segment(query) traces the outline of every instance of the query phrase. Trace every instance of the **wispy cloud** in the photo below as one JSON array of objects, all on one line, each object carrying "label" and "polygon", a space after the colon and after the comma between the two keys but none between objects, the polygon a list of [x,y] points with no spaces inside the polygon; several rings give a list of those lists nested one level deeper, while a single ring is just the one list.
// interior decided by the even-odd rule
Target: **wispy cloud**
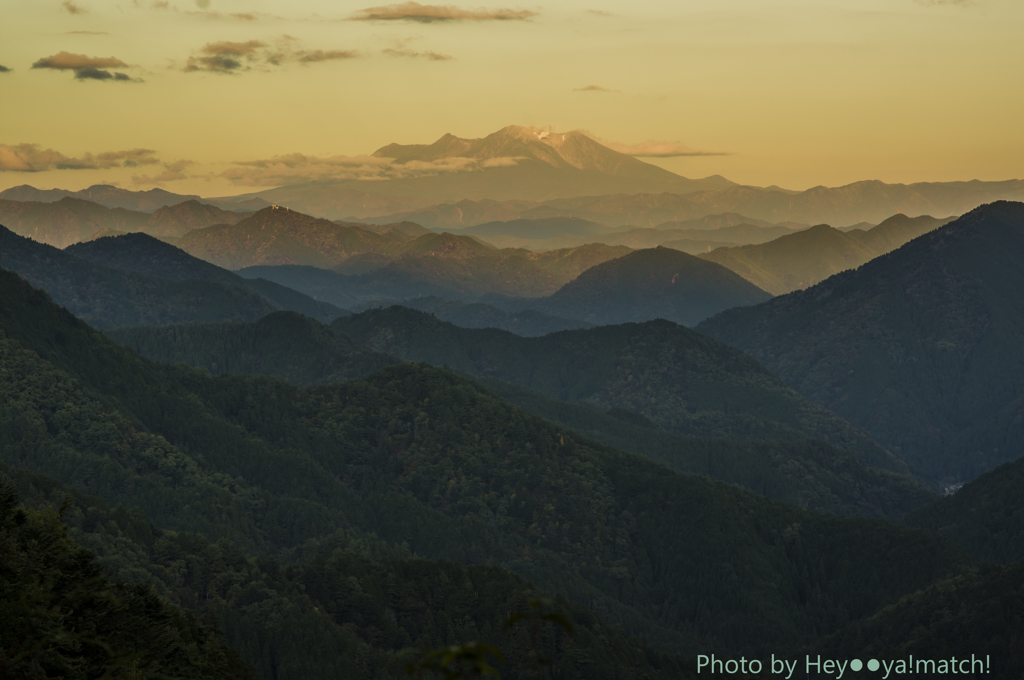
[{"label": "wispy cloud", "polygon": [[355,58],[359,56],[357,52],[352,50],[311,50],[297,49],[298,40],[289,36],[285,36],[272,46],[260,40],[240,42],[222,41],[207,44],[198,50],[198,54],[190,56],[183,70],[187,72],[208,72],[226,74],[238,73],[260,65],[277,66],[287,62],[306,64]]},{"label": "wispy cloud", "polygon": [[371,21],[408,21],[424,23],[460,21],[524,21],[538,15],[537,11],[505,9],[466,9],[448,5],[422,5],[415,1],[360,9],[348,20]]},{"label": "wispy cloud", "polygon": [[301,51],[294,53],[294,60],[300,63],[312,63],[335,60],[339,60],[355,58],[359,55],[355,50],[336,50],[332,51],[316,50],[310,51]]},{"label": "wispy cloud", "polygon": [[105,69],[112,68],[129,68],[128,64],[115,57],[90,57],[86,55],[70,53],[63,51],[56,54],[39,59],[31,66],[34,69],[70,70],[75,72],[75,79],[82,80],[116,81],[125,82],[142,82],[123,73],[113,73]]},{"label": "wispy cloud", "polygon": [[31,67],[38,69],[74,70],[86,68],[108,68],[129,67],[126,63],[115,57],[90,57],[86,55],[74,54],[63,51],[56,54],[37,60]]},{"label": "wispy cloud", "polygon": [[613,89],[594,84],[592,84],[579,88],[574,88],[574,92],[619,92]]},{"label": "wispy cloud", "polygon": [[213,20],[230,20],[244,22],[255,22],[263,18],[275,18],[270,15],[257,12],[247,12],[223,13],[216,11],[209,10],[207,11],[184,11],[183,14],[195,17]]},{"label": "wispy cloud", "polygon": [[214,20],[224,20],[246,22],[255,22],[261,19],[277,19],[281,18],[262,12],[253,11],[239,12],[224,12],[208,9],[210,3],[198,4],[199,10],[184,10],[166,0],[152,0],[147,4],[138,0],[133,0],[134,7],[170,11],[196,18]]},{"label": "wispy cloud", "polygon": [[444,61],[454,59],[454,56],[431,51],[417,51],[406,49],[399,49],[389,48],[382,50],[382,53],[389,56],[416,58],[422,58],[434,61]]},{"label": "wispy cloud", "polygon": [[517,161],[513,158],[480,159],[457,157],[439,159],[433,162],[413,161],[398,164],[392,159],[369,156],[350,156],[316,157],[296,153],[262,160],[239,162],[219,175],[237,185],[252,186],[277,186],[312,181],[343,180],[386,180],[399,178],[468,172],[490,167],[515,165]]},{"label": "wispy cloud", "polygon": [[152,176],[148,175],[134,175],[132,178],[132,185],[149,185],[182,180],[194,177],[184,171],[195,163],[194,161],[182,159],[174,162],[164,163],[164,169],[161,173]]},{"label": "wispy cloud", "polygon": [[118,72],[113,73],[109,71],[105,70],[90,68],[84,68],[75,70],[75,78],[78,80],[97,80],[132,81],[131,77],[124,73]]},{"label": "wispy cloud", "polygon": [[928,6],[938,6],[942,5],[959,6],[970,6],[976,4],[975,0],[915,0],[920,4]]},{"label": "wispy cloud", "polygon": [[79,30],[74,31],[69,31],[64,34],[71,35],[109,35],[109,33],[105,31],[95,31]]},{"label": "wispy cloud", "polygon": [[89,10],[72,2],[72,0],[64,0],[61,5],[62,10],[74,15],[84,14],[88,14]]},{"label": "wispy cloud", "polygon": [[204,71],[222,73],[233,73],[246,67],[246,63],[256,60],[263,50],[267,49],[267,43],[257,40],[242,42],[223,41],[207,44],[200,49],[198,55],[190,56],[186,65],[183,70],[187,72]]},{"label": "wispy cloud", "polygon": [[610,17],[615,15],[610,12],[602,10],[589,9],[585,11],[588,12],[587,13],[605,17]]},{"label": "wispy cloud", "polygon": [[79,158],[71,157],[52,149],[43,149],[37,144],[24,144],[12,145],[0,144],[0,171],[27,172],[37,172],[56,169],[107,169],[121,167],[134,167],[157,164],[161,162],[154,156],[155,151],[148,149],[136,149],[95,154],[88,153]]}]

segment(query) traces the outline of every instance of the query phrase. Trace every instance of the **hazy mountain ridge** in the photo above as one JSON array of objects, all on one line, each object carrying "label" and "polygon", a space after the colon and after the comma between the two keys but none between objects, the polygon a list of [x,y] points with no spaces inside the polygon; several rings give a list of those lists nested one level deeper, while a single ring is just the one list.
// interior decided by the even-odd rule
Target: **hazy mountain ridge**
[{"label": "hazy mountain ridge", "polygon": [[721,248],[698,254],[700,258],[719,263],[773,295],[781,295],[813,285],[841,271],[855,268],[906,243],[912,239],[948,223],[954,218],[937,219],[927,216],[912,218],[897,214],[867,231],[857,230],[842,232],[827,225],[821,225],[757,245]]},{"label": "hazy mountain ridge", "polygon": [[188,201],[201,201],[201,196],[175,194],[159,188],[155,188],[145,191],[132,191],[109,185],[94,185],[80,191],[71,191],[59,189],[39,190],[27,184],[0,191],[0,199],[22,201],[55,202],[67,197],[71,197],[94,202],[109,208],[120,208],[142,212],[153,212],[164,206],[171,206]]},{"label": "hazy mountain ridge", "polygon": [[596,191],[586,196],[553,199],[545,201],[506,200],[474,201],[468,200],[418,207],[409,211],[361,217],[373,222],[410,220],[431,228],[460,228],[495,220],[534,219],[563,216],[584,219],[611,227],[652,227],[674,221],[687,221],[724,213],[738,213],[748,218],[772,223],[830,224],[839,227],[865,222],[876,224],[899,212],[909,216],[932,215],[961,215],[983,204],[997,200],[1024,200],[1024,179],[999,182],[968,182],[889,184],[877,181],[863,181],[839,187],[817,187],[796,193],[742,186],[682,194],[670,193],[602,194]]},{"label": "hazy mountain ridge", "polygon": [[70,246],[64,251],[79,258],[110,268],[173,281],[214,281],[255,292],[266,299],[277,308],[302,313],[312,318],[327,322],[345,313],[345,310],[329,303],[316,300],[299,292],[264,279],[248,279],[187,254],[181,249],[144,234],[128,234],[117,237],[103,238]]},{"label": "hazy mountain ridge", "polygon": [[980,208],[889,253],[807,289],[782,296],[757,307],[729,310],[699,325],[698,330],[749,352],[802,394],[836,411],[903,458],[919,473],[944,485],[965,481],[1018,456],[1024,441],[1020,418],[1024,402],[1017,387],[1024,382],[1024,360],[1018,339],[1024,334],[1024,286],[1018,261],[1024,253],[1024,203],[998,202]]},{"label": "hazy mountain ridge", "polygon": [[537,302],[532,308],[554,315],[575,317],[597,325],[644,321],[660,318],[691,326],[720,311],[734,307],[755,304],[771,299],[769,294],[726,268],[673,249],[659,248],[637,251],[592,267],[546,298]]},{"label": "hazy mountain ridge", "polygon": [[[636,250],[664,246],[692,254],[697,254],[721,247],[749,244],[760,244],[808,227],[802,226],[772,226],[762,227],[749,224],[703,229],[677,229],[664,226],[631,229],[624,231],[616,231],[606,228],[592,236],[561,235],[548,238],[531,238],[501,234],[480,236],[485,240],[500,248],[524,248],[538,252],[581,245],[587,243],[600,243],[608,245],[622,245]],[[472,227],[456,233],[468,233],[480,227]],[[492,225],[503,224],[515,224],[526,220],[504,223],[487,223]],[[530,233],[533,229],[521,229],[520,233]],[[495,226],[490,229],[496,232],[502,228]],[[558,218],[558,222],[566,221],[570,218]],[[533,220],[542,224],[547,220]]]},{"label": "hazy mountain ridge", "polygon": [[172,206],[163,206],[150,213],[117,207],[109,208],[95,202],[68,196],[52,202],[0,200],[0,223],[20,235],[61,248],[77,242],[90,240],[103,232],[144,232],[160,238],[177,238],[191,230],[220,223],[235,223],[245,214],[225,211],[190,199]]}]

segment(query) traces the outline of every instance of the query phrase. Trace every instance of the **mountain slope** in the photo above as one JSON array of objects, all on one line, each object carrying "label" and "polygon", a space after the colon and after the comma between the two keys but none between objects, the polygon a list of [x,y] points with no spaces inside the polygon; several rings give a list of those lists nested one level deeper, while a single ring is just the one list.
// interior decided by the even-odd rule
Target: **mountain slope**
[{"label": "mountain slope", "polygon": [[346,227],[300,213],[273,206],[261,210],[231,225],[220,225],[192,231],[177,241],[176,245],[190,254],[224,268],[234,270],[256,265],[298,264],[329,268],[342,262],[358,252],[382,253],[397,250],[399,244],[375,233],[354,227]]},{"label": "mountain slope", "polygon": [[699,331],[745,350],[805,396],[835,411],[907,461],[918,473],[944,486],[965,481],[1017,456],[1024,445],[1024,398],[1018,387],[1024,383],[1024,359],[1019,340],[1024,334],[1024,280],[1018,262],[1024,254],[1024,203],[998,202],[978,209],[852,271],[843,272],[811,288],[774,299],[758,307],[729,310],[699,325]]},{"label": "mountain slope", "polygon": [[[401,544],[425,558],[504,565],[547,590],[591,607],[661,648],[684,652],[752,653],[796,648],[970,563],[961,550],[939,536],[878,521],[824,516],[777,503],[708,479],[682,476],[640,458],[604,448],[511,407],[461,379],[437,369],[408,365],[386,369],[365,380],[301,390],[274,379],[208,375],[188,368],[158,366],[110,343],[5,271],[0,274],[0,324],[5,398],[0,459],[117,503],[141,507],[162,529],[203,534],[268,559],[309,542],[366,538],[366,551],[382,542],[396,550]],[[260,602],[259,591],[247,593],[225,592],[236,604]],[[254,625],[269,618],[266,607],[247,610]],[[244,566],[244,555],[227,554],[230,563]]]},{"label": "mountain slope", "polygon": [[957,491],[915,511],[905,519],[905,524],[938,532],[961,545],[981,559],[1008,563],[1024,560],[1024,500],[1020,492],[1024,479],[1024,457],[1004,464],[967,483]]},{"label": "mountain slope", "polygon": [[660,247],[635,252],[590,268],[539,303],[534,308],[553,315],[570,316],[595,324],[612,324],[663,318],[685,325],[693,325],[718,312],[732,307],[756,304],[770,299],[770,295],[724,267],[672,249]]},{"label": "mountain slope", "polygon": [[678,325],[662,321],[561,332],[538,338],[522,338],[496,329],[462,329],[423,313],[397,307],[338,318],[331,327],[368,347],[408,360],[423,361],[509,382],[557,400],[587,402],[605,409],[616,407],[638,412],[670,431],[689,436],[752,439],[817,437],[853,452],[873,466],[900,472],[907,470],[898,460],[833,415],[801,399],[749,357]]},{"label": "mountain slope", "polygon": [[364,311],[365,309],[390,307],[400,302],[401,306],[431,314],[439,319],[463,328],[492,328],[507,331],[523,337],[537,337],[564,330],[576,330],[591,327],[588,323],[572,319],[556,317],[532,310],[510,312],[482,303],[470,303],[448,300],[433,296],[400,301],[394,300],[375,302],[352,311]]},{"label": "mountain slope", "polygon": [[213,281],[252,291],[262,296],[277,308],[301,313],[318,320],[329,321],[346,312],[329,303],[316,300],[299,292],[263,279],[249,280],[190,255],[176,247],[144,234],[127,234],[122,236],[99,239],[70,246],[64,251],[76,257],[113,269],[144,274],[157,278],[175,281]]},{"label": "mountain slope", "polygon": [[[885,454],[841,423],[797,400],[784,390],[771,391],[771,385],[758,385],[758,376],[732,371],[732,378],[751,401],[760,402],[756,408],[726,395],[727,408],[746,412],[729,420],[698,393],[701,382],[707,392],[723,394],[722,376],[679,372],[679,367],[657,352],[649,361],[661,364],[678,379],[670,385],[653,381],[633,366],[635,391],[652,394],[643,411],[666,426],[666,409],[652,409],[654,399],[669,405],[687,395],[695,414],[685,425],[670,417],[666,427],[692,435],[686,438],[660,429],[644,416],[621,407],[638,405],[607,386],[592,397],[588,405],[559,402],[494,379],[484,379],[485,388],[527,411],[609,445],[661,462],[676,471],[710,476],[805,507],[839,513],[898,519],[934,496],[908,477],[868,467],[851,455],[820,441],[801,439],[810,436],[827,437],[868,457],[879,457],[885,465]],[[153,360],[168,363],[184,362],[213,372],[275,375],[301,386],[335,382],[360,377],[397,360],[353,344],[346,336],[332,333],[312,321],[278,313],[250,324],[201,324],[123,329],[107,332],[107,336]],[[501,356],[520,356],[527,361],[550,354],[551,360],[537,359],[534,376],[543,375],[574,352],[583,354],[579,361],[593,359],[596,344],[622,353],[637,350],[636,344],[622,348],[620,338],[603,335],[587,343],[564,342],[554,347],[516,347],[516,342],[501,342],[501,334],[475,334],[460,339],[457,332],[441,337],[447,326],[424,319],[411,330],[420,347],[411,351],[402,327],[379,326],[374,341],[390,331],[414,358],[432,360],[424,346],[459,346],[477,354],[474,366],[444,353],[458,367],[479,374],[481,365],[492,365],[488,373],[508,380],[519,378],[520,362],[496,368]],[[682,363],[708,364],[719,358],[690,351]],[[534,380],[529,387],[548,390],[552,386]],[[563,385],[581,377],[562,374]],[[385,315],[400,323],[402,312]],[[720,439],[725,435],[753,442]]]},{"label": "mountain slope", "polygon": [[173,205],[166,205],[152,212],[141,231],[159,238],[178,238],[193,230],[219,224],[234,224],[245,218],[248,214],[225,210],[193,200],[189,200]]},{"label": "mountain slope", "polygon": [[342,335],[334,332],[313,320],[292,312],[274,312],[255,322],[244,323],[183,324],[161,327],[144,327],[124,328],[107,331],[106,335],[119,344],[129,348],[154,361],[170,364],[181,362],[218,374],[222,373],[277,376],[297,385],[306,386],[341,382],[365,376],[399,361],[389,356],[372,351]]},{"label": "mountain slope", "polygon": [[903,215],[897,215],[866,231],[857,230],[844,233],[826,225],[820,225],[758,245],[715,249],[698,257],[721,264],[773,295],[781,295],[813,285],[838,272],[854,268],[950,221],[925,216],[910,218]]},{"label": "mountain slope", "polygon": [[36,241],[63,248],[71,244],[88,239],[101,230],[136,231],[144,226],[149,217],[144,213],[131,211],[120,208],[110,209],[92,202],[70,197],[66,197],[51,203],[0,200],[0,223],[19,235],[29,237]]},{"label": "mountain slope", "polygon": [[1024,635],[1024,562],[1009,566],[985,565],[939,582],[904,598],[865,621],[859,621],[806,650],[828,659],[871,658],[884,659],[891,675],[913,674],[932,678],[959,672],[970,677],[1019,678],[1024,672],[1024,660],[1019,653],[1021,639]]},{"label": "mountain slope", "polygon": [[128,272],[96,264],[50,246],[19,236],[0,226],[0,267],[15,271],[33,284],[47,291],[56,301],[78,316],[100,328],[145,324],[157,325],[193,321],[255,320],[275,310],[274,305],[252,290],[216,281],[171,281],[135,272]]}]

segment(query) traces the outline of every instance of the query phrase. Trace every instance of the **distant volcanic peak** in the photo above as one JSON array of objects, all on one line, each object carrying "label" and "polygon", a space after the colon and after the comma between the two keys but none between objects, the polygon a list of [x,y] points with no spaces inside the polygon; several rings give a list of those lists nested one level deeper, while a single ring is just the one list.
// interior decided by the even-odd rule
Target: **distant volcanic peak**
[{"label": "distant volcanic peak", "polygon": [[557,168],[570,168],[596,170],[613,174],[624,163],[642,163],[601,145],[578,131],[560,133],[532,126],[510,125],[482,138],[472,139],[463,138],[447,133],[432,144],[414,144],[410,145],[390,144],[375,151],[372,155],[381,158],[390,158],[399,163],[415,161],[429,162],[451,157],[463,157],[481,160],[512,159],[526,159],[538,161]]}]

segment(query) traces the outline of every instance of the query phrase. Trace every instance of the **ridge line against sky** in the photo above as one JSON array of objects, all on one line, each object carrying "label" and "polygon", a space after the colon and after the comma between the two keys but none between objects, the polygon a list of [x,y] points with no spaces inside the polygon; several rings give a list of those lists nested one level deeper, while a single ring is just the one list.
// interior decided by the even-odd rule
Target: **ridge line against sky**
[{"label": "ridge line against sky", "polygon": [[1024,87],[1024,41],[1020,41],[1024,4],[1013,0],[744,0],[621,3],[568,0],[554,5],[518,5],[511,2],[347,4],[342,8],[325,0],[8,0],[0,33],[0,89],[7,104],[0,113],[0,190],[21,184],[78,189],[97,183],[210,195],[235,194],[266,186],[245,168],[311,158],[322,170],[371,163],[369,153],[391,142],[430,144],[445,133],[476,139],[511,124],[583,131],[602,143],[690,178],[720,174],[739,183],[800,189],[872,179],[895,183],[1024,177]]}]

